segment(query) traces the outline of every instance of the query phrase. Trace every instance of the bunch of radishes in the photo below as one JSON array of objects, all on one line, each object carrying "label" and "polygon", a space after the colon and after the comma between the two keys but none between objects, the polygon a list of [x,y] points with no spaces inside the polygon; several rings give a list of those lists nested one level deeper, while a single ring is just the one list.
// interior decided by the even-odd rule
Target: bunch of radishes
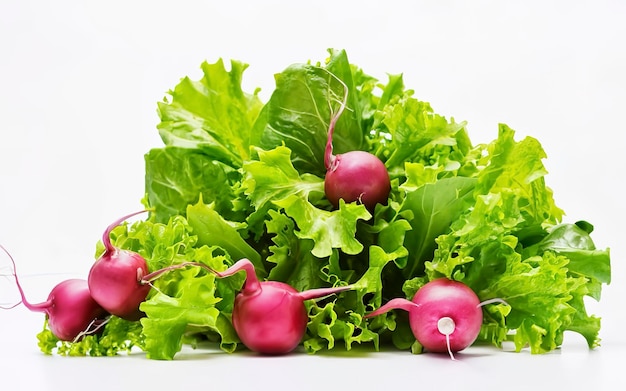
[{"label": "bunch of radishes", "polygon": [[[247,273],[244,285],[235,299],[232,316],[233,327],[244,345],[251,350],[263,354],[285,354],[294,350],[300,343],[306,331],[308,316],[304,304],[306,300],[320,298],[354,288],[350,286],[315,289],[299,292],[287,284],[276,281],[259,281],[252,263],[246,259],[240,260],[223,272],[212,270],[208,266],[193,262],[186,262],[150,272],[146,260],[138,253],[113,247],[110,238],[111,231],[125,220],[143,211],[122,217],[107,227],[102,238],[105,250],[92,266],[87,279],[69,279],[55,285],[45,302],[33,304],[27,300],[18,278],[14,260],[6,249],[0,245],[10,258],[14,268],[13,274],[23,303],[30,311],[45,312],[52,333],[61,340],[75,342],[87,335],[100,332],[111,314],[130,321],[136,321],[145,315],[138,308],[146,298],[151,288],[151,281],[166,272],[178,268],[190,266],[201,266],[223,279],[240,271]],[[454,360],[453,354],[471,345],[477,337],[482,324],[482,306],[497,300],[480,301],[474,292],[461,282],[441,278],[426,283],[415,295],[412,301],[401,298],[394,299],[364,317],[369,318],[397,308],[409,311],[410,326],[416,339],[428,352],[448,352]]]},{"label": "bunch of radishes", "polygon": [[153,281],[165,272],[188,266],[201,267],[221,277],[226,277],[245,270],[246,278],[242,291],[236,297],[232,316],[233,326],[245,346],[254,351],[265,354],[285,354],[295,349],[305,334],[308,317],[304,301],[319,298],[351,289],[347,286],[314,289],[299,292],[287,284],[275,281],[259,281],[252,263],[246,259],[240,260],[226,271],[218,272],[205,265],[194,262],[185,262],[150,272],[146,260],[138,253],[113,246],[109,236],[113,229],[127,219],[145,211],[140,211],[120,218],[106,228],[102,238],[105,250],[92,266],[87,279],[68,279],[56,285],[51,291],[45,303],[32,304],[26,298],[18,277],[14,260],[6,248],[0,245],[13,264],[13,275],[23,303],[29,310],[46,314],[50,331],[61,341],[77,342],[85,336],[101,331],[111,314],[130,321],[137,321],[144,316],[139,307],[149,294]]}]

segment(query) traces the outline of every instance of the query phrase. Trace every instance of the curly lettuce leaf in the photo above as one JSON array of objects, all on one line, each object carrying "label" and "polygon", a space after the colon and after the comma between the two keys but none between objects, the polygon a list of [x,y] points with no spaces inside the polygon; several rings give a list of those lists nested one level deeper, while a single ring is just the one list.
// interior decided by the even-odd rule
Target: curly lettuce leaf
[{"label": "curly lettuce leaf", "polygon": [[324,281],[321,276],[320,267],[324,262],[311,253],[315,242],[308,240],[303,240],[295,234],[295,221],[288,216],[275,210],[268,211],[269,218],[266,222],[267,233],[272,236],[273,244],[269,246],[270,255],[267,256],[267,261],[274,264],[268,276],[269,280],[285,282],[300,291],[321,287]]},{"label": "curly lettuce leaf", "polygon": [[147,204],[153,211],[156,221],[165,222],[172,216],[180,215],[185,216],[188,205],[198,202],[200,198],[207,203],[213,203],[221,215],[236,218],[233,211],[232,200],[235,196],[231,184],[239,180],[239,174],[230,167],[216,160],[196,149],[173,147],[151,149],[144,157],[145,165],[145,188]]},{"label": "curly lettuce leaf", "polygon": [[337,301],[320,306],[315,304],[310,305],[310,320],[308,326],[308,333],[303,343],[306,350],[311,354],[323,349],[333,349],[337,341],[343,341],[346,350],[350,350],[353,343],[372,343],[375,349],[379,348],[379,333],[385,330],[395,330],[395,323],[393,318],[381,317],[376,318],[372,323],[364,322],[363,316],[367,310],[380,306],[382,299],[382,293],[383,285],[382,276],[385,266],[398,258],[406,256],[406,249],[400,247],[394,252],[387,252],[377,246],[370,246],[369,250],[367,271],[353,284],[356,290],[352,292],[344,292]]},{"label": "curly lettuce leaf", "polygon": [[376,350],[379,346],[379,335],[375,332],[363,327],[358,326],[362,321],[362,317],[352,312],[346,316],[340,318],[339,315],[343,312],[337,310],[336,303],[327,303],[323,307],[317,306],[313,306],[310,312],[310,320],[307,326],[308,334],[316,336],[311,338],[305,338],[303,345],[305,349],[308,353],[315,353],[321,350],[331,350],[335,348],[336,341],[344,341],[344,348],[349,351],[354,343],[362,344],[371,342]]},{"label": "curly lettuce leaf", "polygon": [[183,343],[183,337],[191,324],[196,329],[200,328],[215,329],[220,311],[214,306],[220,299],[215,296],[215,275],[197,270],[197,267],[177,272],[176,281],[167,281],[169,295],[159,291],[148,300],[140,305],[140,309],[147,315],[140,320],[146,340],[144,348],[148,358],[157,359],[172,359],[176,353],[181,350]]},{"label": "curly lettuce leaf", "polygon": [[357,220],[368,220],[371,216],[364,206],[355,203],[347,204],[343,203],[339,209],[331,211],[320,208],[312,203],[320,199],[323,192],[323,180],[311,174],[300,175],[291,162],[291,150],[283,145],[270,151],[258,150],[259,160],[246,162],[243,169],[245,179],[241,185],[257,211],[249,217],[253,225],[256,219],[264,218],[270,209],[281,209],[295,221],[295,233],[301,239],[313,240],[312,254],[319,258],[330,256],[333,248],[339,248],[349,254],[357,254],[363,250],[363,246],[355,237]]},{"label": "curly lettuce leaf", "polygon": [[[518,253],[510,258],[505,271],[496,279],[492,279],[490,285],[479,292],[480,298],[495,297],[503,299],[510,305],[510,312],[506,317],[507,328],[514,331],[514,341],[517,351],[529,346],[531,353],[543,353],[551,351],[561,345],[564,332],[570,328],[578,308],[574,299],[580,300],[585,293],[586,278],[570,276],[567,268],[568,258],[547,253],[542,256],[536,256],[522,260]],[[591,346],[596,344],[599,328],[589,326],[598,323],[589,318],[588,330],[577,330],[585,332],[584,338],[591,342]]]},{"label": "curly lettuce leaf", "polygon": [[337,248],[347,254],[359,254],[365,247],[355,238],[358,220],[368,220],[371,216],[363,205],[354,203],[347,204],[340,199],[339,209],[332,211],[321,210],[302,198],[292,195],[286,198],[274,201],[277,206],[284,209],[285,213],[296,221],[297,225],[295,232],[299,238],[312,240],[314,245],[310,253],[319,258],[329,257],[332,253],[332,249]]},{"label": "curly lettuce leaf", "polygon": [[[154,288],[139,308],[147,315],[139,321],[142,327],[143,344],[142,348],[146,353],[148,358],[166,360],[171,360],[184,344],[194,339],[194,335],[207,334],[216,335],[222,349],[232,351],[236,346],[238,341],[230,323],[219,318],[232,308],[228,307],[234,298],[235,292],[234,284],[227,284],[220,289],[215,281],[215,275],[200,267],[194,266],[187,266],[163,274],[152,282]],[[167,240],[156,241],[161,245],[170,242],[168,248],[176,251],[158,252],[162,258],[147,257],[150,271],[187,262],[195,262],[203,264],[215,270],[224,270],[231,262],[220,247],[203,244],[193,233],[197,230],[181,216],[169,221],[167,225],[155,223],[147,230],[137,228],[129,230],[129,236],[136,232],[149,232]],[[146,226],[152,223],[144,222],[134,226]],[[150,248],[145,241],[142,248]],[[202,210],[204,204],[195,206]],[[147,236],[141,236],[147,239],[155,239]]]},{"label": "curly lettuce leaf", "polygon": [[[429,103],[407,96],[395,103],[384,106],[382,123],[391,136],[391,141],[388,146],[389,156],[386,163],[388,167],[401,166],[407,162],[425,162],[432,166],[434,158],[439,158],[436,163],[442,166],[458,167],[463,155],[469,151],[471,145],[465,130],[465,123],[457,123],[448,120],[444,117],[434,113]],[[457,156],[450,157],[453,151],[457,151]]]},{"label": "curly lettuce leaf", "polygon": [[243,166],[243,177],[241,185],[242,190],[255,210],[246,218],[250,229],[259,237],[263,232],[263,223],[269,210],[276,208],[274,201],[286,198],[292,194],[316,202],[322,198],[324,193],[323,184],[323,179],[311,174],[304,174],[300,175],[291,162],[291,150],[284,146],[279,146],[270,151],[257,150],[258,159],[245,162]]},{"label": "curly lettuce leaf", "polygon": [[205,61],[200,65],[204,76],[196,82],[188,77],[183,78],[175,88],[169,91],[170,97],[158,103],[158,113],[161,120],[157,127],[165,145],[199,150],[213,160],[219,161],[234,168],[238,168],[249,157],[251,141],[257,137],[253,134],[253,125],[264,105],[258,96],[258,90],[251,94],[243,91],[241,85],[243,73],[248,65],[238,61],[231,61],[231,70],[226,70],[223,59],[211,64]]},{"label": "curly lettuce leaf", "polygon": [[45,354],[51,355],[56,354],[62,356],[90,356],[94,357],[111,356],[115,356],[122,353],[130,353],[136,348],[143,349],[144,339],[140,325],[136,322],[127,321],[117,317],[110,317],[107,322],[101,334],[88,335],[76,342],[61,341],[48,329],[47,319],[45,320],[43,329],[37,336],[39,349]]},{"label": "curly lettuce leaf", "polygon": [[552,190],[545,184],[545,176],[547,172],[542,160],[546,158],[545,152],[537,139],[528,136],[519,142],[514,139],[515,131],[503,123],[499,127],[498,138],[487,147],[488,159],[486,166],[479,174],[476,189],[477,194],[499,193],[503,191],[513,192],[519,197],[520,212],[527,225],[538,224],[554,224],[560,222],[564,214],[563,210],[557,207],[554,201]]},{"label": "curly lettuce leaf", "polygon": [[456,273],[462,278],[469,268],[475,269],[475,281],[485,280],[476,271],[484,270],[482,263],[471,264],[494,240],[505,241],[507,237],[514,236],[526,230],[553,224],[561,220],[563,212],[555,205],[551,190],[546,186],[544,178],[546,171],[542,161],[546,154],[536,140],[528,137],[519,142],[514,140],[514,131],[505,125],[500,125],[498,138],[486,148],[485,168],[478,173],[474,193],[474,203],[456,220],[450,224],[450,232],[438,237],[434,260],[428,266],[429,270],[451,277]]}]

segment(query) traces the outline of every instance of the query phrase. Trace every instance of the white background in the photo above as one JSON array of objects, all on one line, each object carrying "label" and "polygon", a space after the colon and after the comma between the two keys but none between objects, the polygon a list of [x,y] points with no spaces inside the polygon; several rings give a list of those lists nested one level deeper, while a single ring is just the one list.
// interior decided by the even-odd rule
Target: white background
[{"label": "white background", "polygon": [[[600,303],[589,302],[589,311],[603,318],[602,347],[590,352],[577,335],[568,335],[561,350],[542,356],[471,347],[454,362],[431,355],[414,356],[404,352],[359,353],[310,356],[302,354],[271,358],[200,351],[182,353],[172,362],[150,361],[141,354],[105,359],[50,357],[40,354],[34,337],[43,324],[43,315],[23,310],[0,311],[0,389],[9,390],[192,388],[240,389],[251,387],[278,389],[372,389],[376,386],[503,389],[534,388],[616,389],[608,384],[621,377],[619,361],[626,341],[623,336],[625,284],[624,251],[625,217],[622,183],[625,175],[626,47],[626,2],[620,1],[307,1],[111,1],[93,2],[0,0],[0,242],[14,255],[30,302],[44,301],[51,286],[67,276],[85,276],[93,260],[95,245],[105,227],[117,217],[140,209],[144,188],[143,156],[150,148],[162,146],[156,130],[156,104],[183,76],[200,77],[200,62],[235,59],[251,64],[244,74],[244,86],[248,92],[260,86],[265,100],[273,89],[273,75],[292,63],[323,60],[329,47],[347,50],[349,60],[384,82],[388,73],[404,73],[405,84],[441,114],[467,123],[474,144],[495,139],[499,121],[517,130],[517,138],[538,137],[547,153],[548,182],[569,223],[584,219],[597,227],[592,235],[599,248],[611,247],[613,278]],[[16,293],[11,280],[0,278],[0,303],[11,300]],[[6,257],[1,256],[2,273],[8,273]]]}]

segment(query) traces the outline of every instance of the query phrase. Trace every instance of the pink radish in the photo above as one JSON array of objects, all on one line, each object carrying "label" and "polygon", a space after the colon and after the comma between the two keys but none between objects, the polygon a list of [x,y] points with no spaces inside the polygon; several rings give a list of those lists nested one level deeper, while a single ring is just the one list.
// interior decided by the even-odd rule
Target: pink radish
[{"label": "pink radish", "polygon": [[46,301],[38,304],[32,304],[28,302],[18,278],[14,260],[7,250],[1,244],[0,246],[12,261],[14,270],[13,274],[24,306],[32,311],[45,313],[48,319],[48,326],[50,330],[59,340],[75,342],[90,334],[97,333],[105,323],[109,314],[91,297],[87,281],[83,279],[68,279],[56,285],[51,291]]},{"label": "pink radish", "polygon": [[409,320],[411,329],[416,339],[427,351],[440,353],[448,352],[451,358],[455,359],[453,353],[463,350],[472,344],[479,335],[483,319],[482,306],[494,302],[504,302],[499,299],[493,299],[481,302],[476,294],[465,284],[445,278],[439,278],[429,282],[419,289],[411,301],[401,298],[394,299],[364,317],[368,318],[379,315],[393,309],[402,309],[409,312]]},{"label": "pink radish", "polygon": [[346,203],[356,202],[363,204],[370,212],[374,211],[376,204],[386,204],[391,189],[390,178],[384,163],[377,156],[365,151],[350,151],[342,154],[334,155],[332,142],[334,130],[337,122],[347,104],[348,89],[344,82],[337,78],[344,88],[345,94],[339,110],[333,115],[330,121],[324,159],[326,171],[324,187],[326,197],[336,209],[339,205],[339,200],[343,199]]},{"label": "pink radish", "polygon": [[102,240],[105,247],[105,251],[92,266],[89,272],[88,279],[89,289],[94,300],[111,314],[127,320],[134,321],[138,320],[145,315],[139,308],[140,304],[145,300],[152,287],[152,282],[166,272],[190,266],[202,267],[213,271],[201,263],[189,262],[172,265],[149,273],[146,260],[139,254],[132,251],[117,248],[112,245],[110,238],[111,231],[125,220],[141,213],[147,212],[147,209],[124,216],[108,226],[103,235]]},{"label": "pink radish", "polygon": [[102,240],[105,248],[104,252],[92,266],[88,275],[89,289],[94,300],[113,315],[132,321],[140,319],[144,314],[139,310],[139,306],[146,298],[151,288],[144,279],[148,272],[148,266],[146,261],[140,254],[127,250],[119,249],[113,246],[110,239],[110,234],[113,229],[127,219],[138,214],[147,212],[143,210],[125,216],[117,220],[108,226],[103,235]]},{"label": "pink radish", "polygon": [[243,270],[247,274],[242,290],[236,295],[232,316],[233,327],[244,345],[251,350],[261,354],[276,355],[289,353],[297,347],[305,334],[308,317],[304,303],[305,300],[319,298],[351,289],[350,286],[314,289],[299,292],[289,285],[285,283],[274,281],[258,281],[253,264],[248,259],[242,259],[223,272],[214,272],[220,277],[226,277]]}]

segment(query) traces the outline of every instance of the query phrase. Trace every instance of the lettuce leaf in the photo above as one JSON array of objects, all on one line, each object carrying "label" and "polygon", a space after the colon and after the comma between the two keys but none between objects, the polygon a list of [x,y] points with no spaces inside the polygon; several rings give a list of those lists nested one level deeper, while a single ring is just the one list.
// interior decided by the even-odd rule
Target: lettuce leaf
[{"label": "lettuce leaf", "polygon": [[[331,55],[326,66],[308,64],[294,64],[275,76],[276,80],[276,87],[254,127],[253,132],[261,134],[258,144],[262,149],[268,150],[283,145],[291,150],[293,165],[299,171],[321,176],[325,173],[324,152],[331,115],[338,110],[346,89],[355,92],[350,65],[345,51],[331,51]],[[333,147],[336,154],[364,147],[364,132],[361,126],[361,114],[357,94],[349,94],[346,108],[336,126],[333,138]],[[337,77],[344,83],[338,82]]]},{"label": "lettuce leaf", "polygon": [[222,215],[234,219],[238,218],[233,210],[232,200],[234,197],[233,188],[228,185],[239,180],[239,174],[230,167],[195,149],[171,147],[153,149],[144,156],[145,166],[146,199],[149,205],[153,208],[155,219],[160,222],[167,222],[170,216],[185,215],[188,205],[197,203],[201,199],[208,203],[214,203],[214,207]]},{"label": "lettuce leaf", "polygon": [[407,245],[411,260],[411,266],[405,270],[408,279],[424,272],[424,262],[432,259],[436,246],[435,239],[441,235],[448,232],[450,226],[471,204],[473,200],[473,193],[476,182],[476,178],[458,177],[444,178],[433,183],[427,183],[413,191],[407,193],[400,213],[404,213],[412,228],[406,235]]},{"label": "lettuce leaf", "polygon": [[241,87],[243,73],[248,65],[238,61],[231,61],[231,70],[227,71],[222,59],[213,64],[204,62],[200,65],[204,76],[196,82],[187,77],[183,78],[175,88],[169,91],[170,98],[158,103],[158,113],[161,121],[157,127],[165,145],[199,150],[214,160],[219,161],[234,168],[240,167],[243,161],[249,156],[251,141],[257,138],[253,133],[252,126],[264,105],[258,96],[259,89],[253,93],[245,93]]},{"label": "lettuce leaf", "polygon": [[237,229],[238,225],[228,221],[216,211],[214,204],[207,205],[201,198],[197,203],[188,205],[186,215],[189,226],[198,238],[197,245],[202,246],[218,247],[233,260],[244,258],[250,259],[258,273],[262,278],[266,273],[260,254],[250,245],[246,242]]}]

